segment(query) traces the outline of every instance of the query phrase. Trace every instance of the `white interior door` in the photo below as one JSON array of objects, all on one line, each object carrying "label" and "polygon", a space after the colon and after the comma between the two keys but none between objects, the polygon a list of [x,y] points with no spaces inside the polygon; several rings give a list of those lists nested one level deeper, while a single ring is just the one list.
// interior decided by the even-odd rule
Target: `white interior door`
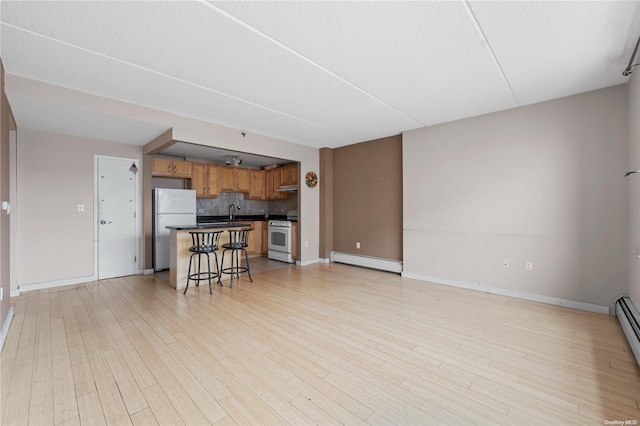
[{"label": "white interior door", "polygon": [[132,160],[100,157],[97,160],[97,182],[98,208],[97,212],[98,246],[98,279],[104,279],[137,274],[137,246],[136,217],[137,204],[136,195],[136,174],[130,170],[132,166]]}]

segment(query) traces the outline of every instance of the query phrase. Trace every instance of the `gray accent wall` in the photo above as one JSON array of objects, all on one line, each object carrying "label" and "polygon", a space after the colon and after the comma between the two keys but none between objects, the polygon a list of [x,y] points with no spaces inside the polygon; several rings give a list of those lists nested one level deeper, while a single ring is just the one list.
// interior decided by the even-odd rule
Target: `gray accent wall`
[{"label": "gray accent wall", "polygon": [[[623,85],[403,133],[402,155],[403,169],[403,257],[405,273],[474,285],[479,289],[490,287],[610,307],[615,296],[629,289],[629,234],[628,189],[623,175],[628,166],[629,138],[628,87]],[[525,271],[525,261],[533,261],[533,271]],[[503,268],[502,259],[510,260],[510,268]],[[633,290],[637,301],[638,285]]]}]

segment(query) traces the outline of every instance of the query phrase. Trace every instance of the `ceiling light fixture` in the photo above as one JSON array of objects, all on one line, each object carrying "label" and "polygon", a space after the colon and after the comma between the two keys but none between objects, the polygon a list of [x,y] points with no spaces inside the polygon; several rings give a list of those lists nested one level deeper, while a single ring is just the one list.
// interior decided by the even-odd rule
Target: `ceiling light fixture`
[{"label": "ceiling light fixture", "polygon": [[225,165],[231,166],[232,165],[236,167],[242,164],[242,160],[240,157],[231,155],[226,155]]}]

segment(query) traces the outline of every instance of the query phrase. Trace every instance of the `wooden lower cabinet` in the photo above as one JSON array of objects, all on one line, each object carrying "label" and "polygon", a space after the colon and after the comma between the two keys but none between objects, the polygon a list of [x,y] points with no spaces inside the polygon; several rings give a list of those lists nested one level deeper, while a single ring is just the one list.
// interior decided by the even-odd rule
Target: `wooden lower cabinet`
[{"label": "wooden lower cabinet", "polygon": [[292,256],[294,260],[298,260],[299,258],[299,254],[298,233],[298,223],[293,221],[292,226]]},{"label": "wooden lower cabinet", "polygon": [[268,255],[268,222],[263,222],[262,237],[262,254],[266,256]]},{"label": "wooden lower cabinet", "polygon": [[257,222],[252,222],[252,231],[250,234],[249,242],[249,246],[247,249],[249,255],[262,255],[262,248],[263,226],[264,222],[260,221],[255,221]]}]

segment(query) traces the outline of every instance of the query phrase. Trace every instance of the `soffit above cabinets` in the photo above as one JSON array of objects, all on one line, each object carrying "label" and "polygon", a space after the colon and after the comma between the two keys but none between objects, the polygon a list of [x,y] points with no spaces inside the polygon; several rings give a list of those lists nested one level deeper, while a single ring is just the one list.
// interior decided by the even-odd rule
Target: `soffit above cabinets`
[{"label": "soffit above cabinets", "polygon": [[[313,147],[336,147],[397,134],[409,130],[624,83],[629,79],[622,76],[640,31],[640,2],[478,2],[474,1],[418,2],[205,2],[104,2],[82,1],[37,2],[4,0],[1,5],[1,55],[7,74],[18,76]],[[26,97],[16,101],[9,84],[6,90],[19,126],[36,126],[27,119],[31,108],[38,108],[38,99]],[[66,114],[68,123],[83,115],[60,100],[60,108],[49,108],[51,114]],[[132,131],[132,139],[141,138],[140,124],[122,121],[121,132]],[[42,117],[37,126],[51,125],[59,118]]]},{"label": "soffit above cabinets", "polygon": [[199,161],[217,164],[224,164],[229,159],[231,163],[234,157],[242,160],[240,166],[258,169],[268,165],[277,164],[281,165],[292,162],[289,160],[256,155],[206,146],[186,143],[182,142],[177,142],[160,152],[159,155],[185,158],[192,161]]}]

